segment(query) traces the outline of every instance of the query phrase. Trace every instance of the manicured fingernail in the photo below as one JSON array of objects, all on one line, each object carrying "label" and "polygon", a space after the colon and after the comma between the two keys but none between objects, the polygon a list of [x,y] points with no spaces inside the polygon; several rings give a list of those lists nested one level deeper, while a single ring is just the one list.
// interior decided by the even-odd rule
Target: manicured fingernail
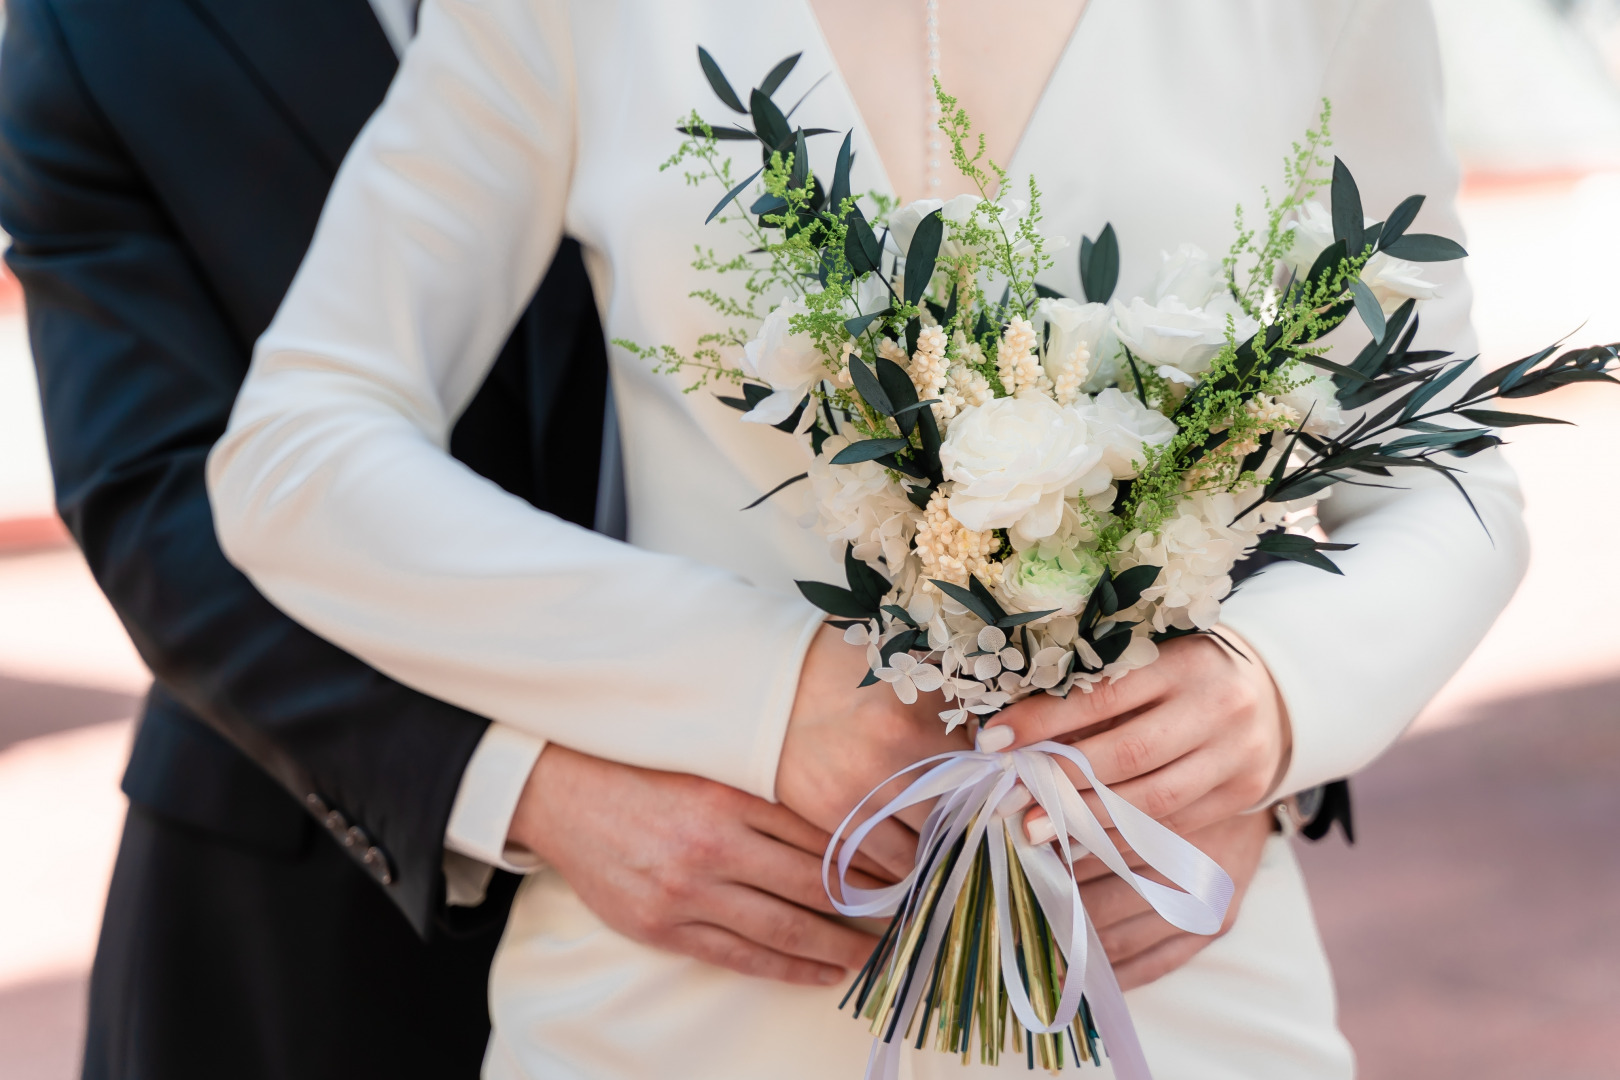
[{"label": "manicured fingernail", "polygon": [[1002,799],[997,808],[997,814],[1001,816],[1009,816],[1022,810],[1032,802],[1032,796],[1025,786],[1018,784]]},{"label": "manicured fingernail", "polygon": [[1015,741],[1016,735],[1009,725],[999,725],[982,729],[977,738],[978,750],[985,752],[998,752],[1006,749]]},{"label": "manicured fingernail", "polygon": [[1025,818],[1025,829],[1029,842],[1036,845],[1048,843],[1056,839],[1057,833],[1049,815]]}]

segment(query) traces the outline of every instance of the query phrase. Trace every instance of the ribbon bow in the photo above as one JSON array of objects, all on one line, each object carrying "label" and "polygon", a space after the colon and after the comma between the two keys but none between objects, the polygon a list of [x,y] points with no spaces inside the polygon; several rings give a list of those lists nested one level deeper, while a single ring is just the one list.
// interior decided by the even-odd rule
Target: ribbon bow
[{"label": "ribbon bow", "polygon": [[[1010,752],[956,751],[927,758],[897,772],[860,802],[834,834],[823,861],[823,883],[837,911],[849,917],[894,916],[934,866],[936,857],[965,837],[964,852],[974,852],[993,825],[1004,829],[1067,965],[1059,1001],[1050,1024],[1042,1024],[1027,994],[1014,945],[1006,843],[987,843],[996,916],[1002,980],[1016,1018],[1033,1035],[1053,1034],[1071,1026],[1084,995],[1119,1080],[1152,1080],[1119,986],[1082,901],[1070,866],[1089,852],[1125,881],[1174,927],[1206,936],[1218,932],[1233,894],[1232,880],[1211,858],[1098,782],[1088,759],[1072,746],[1048,741]],[[916,865],[903,881],[879,889],[863,889],[847,883],[848,869],[865,839],[878,824],[906,809],[936,799],[920,833]],[[929,979],[908,979],[894,1022],[875,1040],[866,1080],[897,1080],[901,1045]],[[1154,882],[1134,872],[1057,762],[1061,757],[1075,765],[1098,795],[1121,836],[1139,856],[1180,889]],[[1019,780],[1049,816],[1057,834],[1055,844],[1030,845],[1021,828],[1009,826],[997,809]],[[935,956],[974,860],[960,857],[940,890],[921,950],[924,957]],[[851,833],[850,824],[884,786],[921,770],[922,774]],[[842,900],[834,897],[830,877],[835,858]]]}]

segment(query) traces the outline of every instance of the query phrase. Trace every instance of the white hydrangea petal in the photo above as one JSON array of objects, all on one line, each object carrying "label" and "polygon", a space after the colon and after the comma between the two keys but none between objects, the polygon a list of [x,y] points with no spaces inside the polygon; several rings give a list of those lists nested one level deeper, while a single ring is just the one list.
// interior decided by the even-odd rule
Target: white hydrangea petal
[{"label": "white hydrangea petal", "polygon": [[1000,658],[995,655],[986,655],[974,658],[973,672],[976,679],[982,682],[987,682],[997,676],[1001,670]]},{"label": "white hydrangea petal", "polygon": [[870,639],[867,627],[863,624],[854,624],[846,628],[842,639],[850,645],[857,646],[868,644]]},{"label": "white hydrangea petal", "polygon": [[1002,665],[1005,669],[1012,671],[1022,671],[1025,659],[1021,651],[1014,647],[1009,647],[1000,651],[999,658]]},{"label": "white hydrangea petal", "polygon": [[900,677],[893,682],[894,693],[901,702],[908,705],[914,704],[918,699],[918,691],[910,678]]},{"label": "white hydrangea petal", "polygon": [[943,674],[934,665],[924,664],[919,664],[911,673],[910,677],[915,687],[923,692],[931,692],[941,689],[945,682]]},{"label": "white hydrangea petal", "polygon": [[980,649],[986,652],[993,653],[998,652],[1006,645],[1007,639],[1005,633],[1000,628],[992,626],[986,626],[978,632],[977,642]]}]

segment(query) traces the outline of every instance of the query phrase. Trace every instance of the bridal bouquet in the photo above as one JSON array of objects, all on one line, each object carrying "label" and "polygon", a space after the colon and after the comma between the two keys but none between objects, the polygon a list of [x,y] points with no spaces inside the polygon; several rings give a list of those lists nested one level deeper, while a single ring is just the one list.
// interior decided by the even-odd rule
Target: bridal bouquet
[{"label": "bridal bouquet", "polygon": [[[799,584],[869,658],[868,683],[886,682],[905,703],[938,692],[948,727],[979,720],[1031,694],[1081,692],[1155,661],[1158,644],[1183,634],[1214,634],[1235,564],[1258,553],[1338,573],[1312,509],[1337,484],[1384,484],[1400,470],[1432,471],[1466,496],[1456,462],[1501,442],[1497,429],[1553,421],[1495,407],[1582,380],[1613,381],[1617,347],[1543,351],[1464,382],[1473,360],[1413,348],[1418,302],[1436,294],[1423,265],[1466,255],[1454,241],[1409,231],[1424,199],[1416,194],[1369,224],[1350,170],[1335,158],[1325,181],[1328,112],[1285,164],[1286,191],[1254,229],[1239,221],[1232,249],[1218,261],[1189,243],[1167,256],[1147,295],[1115,298],[1119,245],[1111,225],[1078,245],[1083,298],[1064,297],[1039,282],[1065,242],[1044,232],[1036,180],[1015,197],[953,98],[937,90],[953,162],[978,193],[906,204],[850,191],[851,139],[846,134],[829,184],[812,173],[806,140],[834,132],[792,126],[772,97],[798,58],[783,60],[744,103],[706,51],[699,58],[716,95],[748,125],[709,124],[692,113],[671,166],[696,162],[687,179],[726,187],[710,218],[742,229],[750,251],[728,259],[702,250],[695,265],[737,285],[695,292],[732,325],[699,341],[694,353],[617,343],[669,370],[740,385],[724,402],[803,441],[807,470],[778,486],[809,482],[816,526],[843,559],[845,582]],[[871,1073],[893,1075],[901,1039],[994,1063],[1009,1049],[1046,1069],[1097,1058],[1099,1035],[1120,1076],[1147,1076],[1136,1037],[1067,868],[1088,851],[1127,879],[1175,926],[1207,934],[1219,929],[1232,883],[1209,859],[1098,784],[1074,748],[1050,742],[1008,755],[969,751],[918,763],[909,787],[851,833],[847,820],[827,854],[841,881],[840,911],[892,919],[849,999],[879,1037]],[[877,820],[931,802],[914,873],[890,889],[862,890],[842,882],[857,848]],[[1087,776],[1123,839],[1180,889],[1137,876],[1057,764],[1063,759]],[[1057,842],[1032,846],[1000,807],[1020,782],[1052,816]],[[1327,359],[1323,336],[1354,315],[1372,338],[1348,365]],[[734,141],[760,144],[762,168],[740,179],[722,145]]]}]

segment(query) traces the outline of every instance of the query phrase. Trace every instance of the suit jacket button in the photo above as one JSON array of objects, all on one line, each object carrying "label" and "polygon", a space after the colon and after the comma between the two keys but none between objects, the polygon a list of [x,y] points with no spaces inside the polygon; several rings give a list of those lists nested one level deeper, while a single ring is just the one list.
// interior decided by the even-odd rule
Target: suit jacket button
[{"label": "suit jacket button", "polygon": [[325,818],[325,826],[335,835],[342,836],[348,826],[347,820],[339,811],[333,810],[328,813]]},{"label": "suit jacket button", "polygon": [[385,886],[393,884],[393,876],[385,853],[379,847],[371,846],[366,851],[362,860],[369,871]]},{"label": "suit jacket button", "polygon": [[369,846],[370,840],[366,833],[357,826],[350,826],[343,835],[343,842],[346,847],[354,848],[358,847],[363,848]]}]

